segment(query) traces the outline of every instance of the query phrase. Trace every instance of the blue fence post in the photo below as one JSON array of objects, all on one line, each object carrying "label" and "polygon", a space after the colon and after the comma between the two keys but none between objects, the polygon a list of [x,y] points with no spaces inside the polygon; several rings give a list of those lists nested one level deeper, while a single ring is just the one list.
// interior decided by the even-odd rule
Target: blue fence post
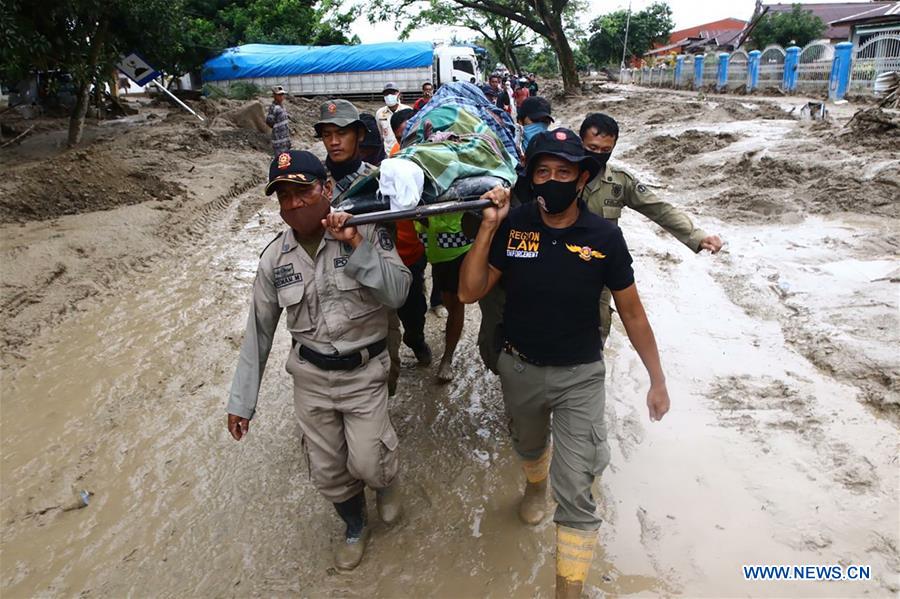
[{"label": "blue fence post", "polygon": [[801,49],[796,46],[790,46],[785,51],[785,57],[783,78],[782,87],[785,91],[791,92],[795,90],[797,85],[799,65],[799,54]]},{"label": "blue fence post", "polygon": [[832,65],[831,73],[829,79],[829,96],[832,101],[842,100],[849,88],[851,69],[853,44],[850,42],[840,42],[835,47],[835,53]]},{"label": "blue fence post", "polygon": [[729,53],[723,52],[718,55],[717,81],[716,86],[717,90],[721,91],[726,88],[728,79],[728,73]]},{"label": "blue fence post", "polygon": [[676,56],[676,59],[674,75],[674,85],[676,88],[680,87],[683,68],[684,66],[685,55],[681,54]]},{"label": "blue fence post", "polygon": [[699,89],[702,87],[703,71],[703,67],[705,58],[705,54],[694,54],[694,83],[693,85],[695,89]]},{"label": "blue fence post", "polygon": [[753,50],[748,53],[748,72],[747,91],[749,92],[755,90],[758,86],[761,51],[757,50]]}]

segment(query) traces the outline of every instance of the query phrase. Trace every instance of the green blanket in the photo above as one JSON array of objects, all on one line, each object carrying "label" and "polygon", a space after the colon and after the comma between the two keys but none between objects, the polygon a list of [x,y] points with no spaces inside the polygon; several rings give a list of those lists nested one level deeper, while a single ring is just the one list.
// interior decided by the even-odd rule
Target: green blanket
[{"label": "green blanket", "polygon": [[[443,106],[430,111],[414,130],[407,133],[403,140],[403,149],[394,157],[414,161],[425,173],[425,187],[422,200],[426,203],[432,203],[458,178],[483,175],[491,175],[503,179],[512,185],[516,178],[516,163],[490,128],[477,117],[462,109],[454,106]],[[377,170],[357,181],[347,190],[343,197],[350,197],[370,190],[378,174]]]}]

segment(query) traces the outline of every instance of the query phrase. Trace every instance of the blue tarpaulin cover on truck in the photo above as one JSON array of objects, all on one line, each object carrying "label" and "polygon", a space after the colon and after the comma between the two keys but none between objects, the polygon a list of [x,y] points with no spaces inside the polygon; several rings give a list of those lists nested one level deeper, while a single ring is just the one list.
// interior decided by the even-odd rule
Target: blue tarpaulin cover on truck
[{"label": "blue tarpaulin cover on truck", "polygon": [[251,44],[231,48],[204,64],[202,76],[205,81],[212,81],[247,78],[278,77],[297,75],[365,71],[375,71],[427,67],[432,66],[433,48],[432,42],[391,42],[350,46],[303,46]]}]

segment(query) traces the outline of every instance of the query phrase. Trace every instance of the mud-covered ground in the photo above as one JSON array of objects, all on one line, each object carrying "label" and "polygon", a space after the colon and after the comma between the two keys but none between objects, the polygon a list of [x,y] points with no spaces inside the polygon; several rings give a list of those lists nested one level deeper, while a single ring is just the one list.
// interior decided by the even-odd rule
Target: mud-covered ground
[{"label": "mud-covered ground", "polygon": [[[19,145],[0,151],[0,262],[2,317],[0,592],[6,597],[57,596],[549,597],[553,593],[553,526],[550,520],[533,529],[519,525],[514,510],[522,482],[507,436],[498,379],[482,369],[475,345],[479,309],[471,306],[452,384],[439,386],[405,348],[400,391],[391,405],[400,438],[407,517],[392,531],[376,523],[366,561],[349,575],[331,569],[331,552],[342,534],[337,518],[309,482],[293,416],[290,379],[280,366],[289,346],[288,334],[279,332],[249,437],[238,445],[226,435],[223,408],[243,329],[247,299],[258,254],[280,227],[276,204],[262,195],[267,143],[254,129],[255,108],[222,101],[201,106],[211,125],[160,107],[145,106],[137,116],[89,128],[85,148],[63,152],[64,124],[45,123]],[[607,416],[614,459],[596,487],[604,522],[588,585],[590,596],[895,596],[900,590],[900,466],[898,462],[898,190],[900,166],[897,131],[845,124],[858,107],[836,106],[827,123],[799,119],[800,98],[711,97],[611,86],[604,93],[554,105],[559,124],[576,127],[588,111],[608,111],[621,122],[622,136],[614,157],[728,243],[720,255],[696,255],[630,210],[620,222],[635,258],[636,277],[662,352],[674,409],[661,423],[649,424],[645,407],[646,375],[618,322],[607,351]],[[868,565],[872,581],[756,582],[743,580],[743,564]],[[296,101],[297,143],[314,144],[308,125],[315,107]],[[429,313],[428,340],[440,351],[443,320]],[[81,489],[92,493],[88,507],[71,510]]]}]

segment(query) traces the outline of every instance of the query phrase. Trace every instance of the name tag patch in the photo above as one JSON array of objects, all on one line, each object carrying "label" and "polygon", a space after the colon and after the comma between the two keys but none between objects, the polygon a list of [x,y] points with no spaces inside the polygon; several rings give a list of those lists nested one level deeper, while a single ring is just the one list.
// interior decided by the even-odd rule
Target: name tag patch
[{"label": "name tag patch", "polygon": [[348,262],[349,258],[346,256],[341,256],[333,259],[334,267],[336,269],[345,267]]},{"label": "name tag patch", "polygon": [[520,231],[513,229],[509,233],[507,241],[506,253],[507,257],[518,258],[534,258],[538,257],[540,245],[540,232],[536,231]]},{"label": "name tag patch", "polygon": [[280,289],[287,286],[297,283],[302,282],[302,274],[294,272],[294,264],[287,264],[285,265],[279,266],[274,269],[275,285],[276,289]]}]

